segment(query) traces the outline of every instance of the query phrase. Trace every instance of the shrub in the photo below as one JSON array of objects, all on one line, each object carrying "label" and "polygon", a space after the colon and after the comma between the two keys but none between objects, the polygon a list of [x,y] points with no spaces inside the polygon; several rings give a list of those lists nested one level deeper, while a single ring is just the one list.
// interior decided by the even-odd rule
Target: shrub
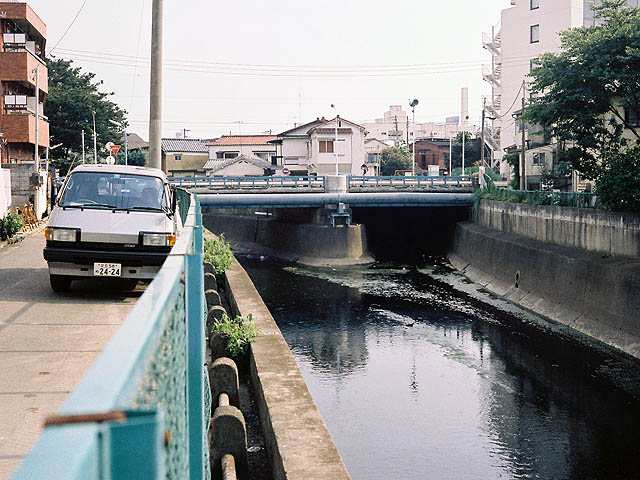
[{"label": "shrub", "polygon": [[21,230],[24,225],[23,221],[17,214],[13,212],[8,212],[0,221],[0,238],[4,240],[12,238],[15,234]]},{"label": "shrub", "polygon": [[237,316],[232,320],[228,315],[224,314],[221,320],[216,321],[213,328],[214,332],[218,332],[224,338],[227,340],[227,348],[234,359],[246,353],[249,345],[258,334],[251,313],[247,316],[246,321],[242,316]]},{"label": "shrub", "polygon": [[215,274],[218,275],[223,273],[231,266],[233,257],[231,249],[223,234],[214,239],[206,239],[204,246],[204,255],[205,261],[209,262],[213,265]]}]

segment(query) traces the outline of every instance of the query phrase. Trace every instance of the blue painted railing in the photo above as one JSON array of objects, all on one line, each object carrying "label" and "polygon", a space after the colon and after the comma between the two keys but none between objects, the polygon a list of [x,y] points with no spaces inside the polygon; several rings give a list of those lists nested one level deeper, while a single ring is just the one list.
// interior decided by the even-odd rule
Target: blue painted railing
[{"label": "blue painted railing", "polygon": [[170,177],[169,180],[172,184],[182,188],[195,188],[215,190],[248,190],[278,188],[287,188],[303,190],[314,188],[325,190],[325,176],[262,176],[260,177]]},{"label": "blue painted railing", "polygon": [[83,378],[66,399],[56,416],[48,421],[43,433],[14,476],[14,480],[47,478],[59,480],[180,479],[200,480],[210,478],[207,437],[211,406],[210,392],[204,362],[205,343],[204,339],[203,232],[200,204],[196,196],[180,192],[180,206],[186,211],[184,228],[164,265],[124,321],[122,325]]},{"label": "blue painted railing", "polygon": [[399,189],[416,188],[453,187],[466,188],[464,187],[473,188],[474,184],[474,177],[470,176],[386,176],[349,176],[348,181],[348,186],[358,188],[395,188]]}]

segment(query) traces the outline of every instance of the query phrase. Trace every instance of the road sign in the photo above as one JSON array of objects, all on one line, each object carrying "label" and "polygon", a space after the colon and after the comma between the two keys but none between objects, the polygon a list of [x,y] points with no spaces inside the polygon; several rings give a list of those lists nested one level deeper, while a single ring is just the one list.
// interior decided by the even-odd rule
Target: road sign
[{"label": "road sign", "polygon": [[111,155],[106,158],[106,163],[109,165],[114,165],[115,163],[115,158]]},{"label": "road sign", "polygon": [[113,155],[117,155],[121,147],[121,145],[112,144],[109,148],[113,154]]},{"label": "road sign", "polygon": [[286,167],[285,166],[282,170],[282,174],[285,175],[289,175],[290,173],[290,169]]}]

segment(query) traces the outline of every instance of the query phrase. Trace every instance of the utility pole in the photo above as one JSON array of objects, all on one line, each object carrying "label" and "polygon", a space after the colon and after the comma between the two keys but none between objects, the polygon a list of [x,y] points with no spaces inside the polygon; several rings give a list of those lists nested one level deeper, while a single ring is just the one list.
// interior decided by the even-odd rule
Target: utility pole
[{"label": "utility pole", "polygon": [[407,115],[406,128],[406,133],[407,149],[409,145],[409,119]]},{"label": "utility pole", "polygon": [[482,115],[481,124],[481,165],[484,166],[485,162],[485,117],[486,101],[486,97],[483,101]]},{"label": "utility pole", "polygon": [[464,176],[465,168],[465,149],[466,131],[462,129],[462,155],[461,164],[462,168],[461,172],[461,176]]},{"label": "utility pole", "polygon": [[92,112],[93,120],[93,133],[94,153],[94,164],[97,164],[97,143],[96,122],[96,112],[94,111]]},{"label": "utility pole", "polygon": [[335,129],[335,144],[334,148],[335,156],[336,172],[336,176],[339,175],[339,167],[338,146],[338,142],[339,140],[338,135],[338,131],[339,115],[336,115],[336,121],[335,119],[336,124]]},{"label": "utility pole", "polygon": [[81,133],[82,133],[82,164],[85,164],[85,133],[84,128]]},{"label": "utility pole", "polygon": [[523,81],[523,87],[522,108],[521,117],[522,139],[521,164],[521,171],[520,186],[521,190],[525,191],[527,190],[526,173],[526,137],[524,116],[524,112],[526,104],[526,83],[527,82]]},{"label": "utility pole", "polygon": [[399,137],[398,122],[397,116],[398,115],[394,116],[395,130],[394,138],[395,146],[397,147],[399,146],[398,135]]},{"label": "utility pole", "polygon": [[151,52],[150,91],[149,146],[149,157],[148,162],[150,167],[155,168],[161,168],[166,172],[166,166],[162,164],[161,140],[162,130],[162,64],[163,60],[162,49],[163,45],[162,41],[163,33],[163,0],[153,0],[152,9],[152,29]]},{"label": "utility pole", "polygon": [[35,142],[34,163],[35,171],[39,176],[39,164],[40,160],[39,153],[39,95],[39,71],[37,67],[34,69],[35,75],[35,115],[36,119],[35,124]]},{"label": "utility pole", "polygon": [[449,137],[449,176],[452,176],[452,138],[450,134]]},{"label": "utility pole", "polygon": [[123,126],[124,136],[124,155],[125,165],[128,165],[128,139],[127,130],[126,126]]}]

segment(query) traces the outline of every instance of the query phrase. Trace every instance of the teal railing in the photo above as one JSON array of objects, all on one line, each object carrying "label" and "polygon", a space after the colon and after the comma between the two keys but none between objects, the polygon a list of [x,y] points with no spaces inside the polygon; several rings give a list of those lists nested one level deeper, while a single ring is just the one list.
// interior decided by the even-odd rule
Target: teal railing
[{"label": "teal railing", "polygon": [[56,416],[49,420],[39,439],[14,475],[13,480],[50,478],[58,480],[181,479],[200,480],[210,478],[207,437],[211,405],[210,392],[204,362],[205,343],[204,338],[203,243],[202,219],[198,197],[181,192],[179,199],[184,214],[184,228],[164,265],[124,321],[122,325],[83,378],[66,399]]}]

